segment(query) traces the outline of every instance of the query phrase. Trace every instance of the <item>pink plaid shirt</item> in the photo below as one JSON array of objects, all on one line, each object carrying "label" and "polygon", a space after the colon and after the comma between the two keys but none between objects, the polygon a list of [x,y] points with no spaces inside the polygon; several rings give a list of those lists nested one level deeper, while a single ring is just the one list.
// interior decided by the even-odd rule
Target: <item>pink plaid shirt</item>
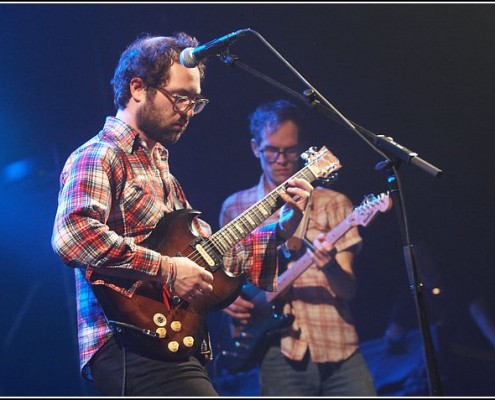
[{"label": "pink plaid shirt", "polygon": [[[160,264],[161,254],[138,244],[148,237],[164,215],[178,208],[191,208],[180,185],[169,171],[167,149],[158,144],[152,149],[147,149],[146,144],[131,127],[114,117],[108,117],[103,130],[72,153],[67,160],[60,177],[61,186],[51,245],[65,264],[75,267],[78,333],[81,372],[86,379],[93,380],[87,363],[95,353],[108,339],[112,333],[88,282],[94,270],[101,268],[117,268],[137,270],[153,276],[157,274]],[[233,252],[225,257],[225,268],[230,268],[230,263],[241,266],[260,287],[271,289],[275,287],[278,266],[276,257],[277,241],[274,223],[253,232],[235,246]],[[100,278],[97,283],[107,285],[130,298],[142,281],[136,281],[129,287],[118,287]],[[196,218],[193,222],[202,236],[208,236],[212,231],[207,223]],[[159,170],[153,156],[156,152],[161,161]]]},{"label": "pink plaid shirt", "polygon": [[[349,304],[334,295],[328,283],[329,276],[313,264],[298,278],[293,282],[291,293],[291,302],[285,306],[284,311],[292,313],[295,317],[290,335],[282,337],[281,344],[281,349],[284,355],[293,360],[301,360],[309,348],[311,357],[314,362],[335,362],[348,358],[358,347],[358,338]],[[312,241],[319,232],[328,232],[345,218],[353,209],[353,205],[345,195],[329,189],[317,188],[313,191],[312,200],[312,206],[309,211],[309,222],[306,236]],[[262,175],[257,186],[233,194],[224,201],[220,216],[220,226],[224,225],[251,205],[266,195],[265,191],[264,176]],[[357,228],[353,227],[335,243],[337,251],[341,251],[357,244],[360,249],[362,241]],[[274,220],[278,217],[277,213],[265,222],[267,223]]]}]

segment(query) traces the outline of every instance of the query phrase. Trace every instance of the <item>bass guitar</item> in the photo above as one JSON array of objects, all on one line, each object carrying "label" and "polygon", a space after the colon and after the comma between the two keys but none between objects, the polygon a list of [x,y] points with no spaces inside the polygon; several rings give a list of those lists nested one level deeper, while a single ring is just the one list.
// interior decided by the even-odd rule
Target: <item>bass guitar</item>
[{"label": "bass guitar", "polygon": [[[290,264],[289,268],[278,277],[278,288],[276,292],[270,292],[264,291],[250,284],[246,284],[242,289],[242,296],[253,303],[254,307],[251,311],[251,319],[249,324],[240,326],[240,333],[230,341],[223,351],[219,353],[222,360],[221,366],[231,373],[234,373],[254,367],[259,361],[264,353],[269,335],[278,332],[291,325],[294,320],[294,315],[280,313],[275,300],[288,289],[293,282],[314,263],[307,252]],[[388,193],[382,193],[376,196],[372,194],[366,196],[361,204],[350,214],[327,234],[325,238],[327,242],[334,244],[352,227],[357,225],[366,226],[381,212],[386,212],[392,207],[392,201]]]},{"label": "bass guitar", "polygon": [[[197,353],[201,348],[201,344],[206,336],[206,318],[208,311],[226,307],[237,297],[245,280],[244,274],[233,275],[223,267],[223,257],[236,244],[245,237],[284,204],[281,194],[286,192],[288,185],[287,180],[218,231],[207,238],[200,237],[193,229],[192,220],[201,213],[191,209],[182,209],[167,215],[159,222],[151,234],[141,245],[159,252],[163,255],[187,257],[212,273],[214,277],[212,292],[201,297],[200,301],[170,300],[161,285],[144,281],[136,290],[132,297],[125,296],[105,285],[92,285],[93,291],[101,305],[109,323],[116,331],[120,340],[128,346],[152,357],[168,360],[181,360]],[[340,162],[325,146],[318,151],[311,148],[302,155],[307,165],[290,178],[301,178],[311,183],[318,178],[326,178],[341,167]],[[129,287],[133,282],[120,279],[111,282],[120,287]]]}]

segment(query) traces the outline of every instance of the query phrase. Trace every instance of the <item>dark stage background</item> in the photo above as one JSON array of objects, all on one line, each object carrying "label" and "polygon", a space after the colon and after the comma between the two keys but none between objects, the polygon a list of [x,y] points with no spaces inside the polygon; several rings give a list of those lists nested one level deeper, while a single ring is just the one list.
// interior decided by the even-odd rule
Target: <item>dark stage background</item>
[{"label": "dark stage background", "polygon": [[[58,175],[68,154],[100,130],[106,116],[115,114],[110,79],[121,51],[142,32],[164,35],[183,30],[197,37],[202,43],[245,27],[256,30],[345,116],[377,134],[386,134],[445,172],[439,180],[406,163],[399,168],[413,243],[423,243],[437,256],[446,287],[452,287],[458,301],[493,281],[492,242],[494,238],[493,185],[493,125],[495,53],[495,6],[490,4],[403,5],[399,4],[323,4],[0,4],[0,66],[1,88],[0,107],[1,235],[2,277],[0,335],[0,395],[78,396],[94,394],[93,389],[79,378],[73,274],[51,251],[50,236],[57,203]],[[218,58],[210,58],[202,92],[212,101],[203,113],[194,118],[182,140],[170,149],[172,172],[179,178],[191,202],[216,229],[221,202],[228,194],[256,183],[260,170],[250,151],[246,116],[261,102],[287,96],[282,91],[237,68],[223,64]],[[356,265],[360,291],[353,303],[362,341],[379,338],[383,333],[396,297],[409,290],[397,217],[394,211],[381,215],[372,225],[360,231],[366,243]],[[315,146],[327,145],[344,165],[333,188],[346,193],[357,206],[366,194],[388,190],[385,174],[373,168],[382,158],[352,132],[307,107]],[[243,62],[301,93],[306,87],[255,35],[248,35],[231,45],[231,51]],[[493,369],[494,357],[474,357],[477,350],[464,347],[467,377],[475,364]],[[452,313],[465,313],[464,301],[447,303]],[[471,394],[461,386],[454,395]]]}]

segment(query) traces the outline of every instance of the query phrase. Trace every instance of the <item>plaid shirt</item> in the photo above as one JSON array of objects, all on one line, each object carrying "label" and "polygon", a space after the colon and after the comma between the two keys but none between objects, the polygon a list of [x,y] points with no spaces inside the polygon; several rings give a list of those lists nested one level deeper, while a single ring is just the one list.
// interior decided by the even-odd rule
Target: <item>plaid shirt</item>
[{"label": "plaid shirt", "polygon": [[[358,348],[358,338],[349,304],[334,295],[327,280],[332,278],[313,264],[292,283],[290,303],[285,305],[284,312],[288,312],[294,315],[295,319],[290,333],[281,339],[281,349],[283,354],[291,360],[302,360],[308,348],[313,362],[335,362],[348,358]],[[343,220],[353,210],[353,206],[346,196],[330,189],[316,188],[312,195],[312,205],[309,210],[309,222],[306,236],[312,242],[319,232],[327,232]],[[224,201],[220,216],[220,222],[222,226],[262,197],[266,195],[264,175],[262,175],[257,186],[233,194]],[[359,251],[362,242],[357,227],[353,227],[335,243],[336,251],[343,251],[356,244]],[[275,214],[266,222],[278,218]]]},{"label": "plaid shirt", "polygon": [[[86,379],[93,380],[87,363],[95,353],[113,333],[107,324],[102,310],[93,294],[89,283],[93,272],[99,268],[115,268],[139,271],[154,277],[158,272],[162,255],[158,252],[139,245],[148,237],[164,215],[180,208],[191,208],[180,185],[169,171],[167,149],[157,143],[151,151],[131,127],[114,117],[108,117],[102,131],[72,153],[67,160],[60,177],[59,201],[52,238],[52,247],[66,265],[75,267],[78,333],[81,372]],[[258,285],[272,290],[276,284],[277,266],[275,224],[253,232],[235,246],[231,254],[225,257],[225,268],[231,269],[229,263],[237,265],[250,274]],[[106,285],[130,298],[142,281],[137,281],[128,287],[119,287],[103,279],[94,282]],[[193,221],[198,232],[205,238],[212,232],[207,223],[195,217]],[[158,169],[156,158],[160,160]]]}]

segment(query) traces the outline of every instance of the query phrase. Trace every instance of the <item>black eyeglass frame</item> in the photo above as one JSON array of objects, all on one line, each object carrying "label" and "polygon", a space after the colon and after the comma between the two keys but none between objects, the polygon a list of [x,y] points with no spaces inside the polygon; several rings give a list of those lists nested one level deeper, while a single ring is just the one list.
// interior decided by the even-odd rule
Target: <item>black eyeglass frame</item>
[{"label": "black eyeglass frame", "polygon": [[[187,112],[193,106],[193,112],[195,115],[200,113],[210,101],[204,97],[200,97],[193,99],[187,96],[175,94],[170,92],[166,89],[162,87],[153,87],[158,91],[171,100],[173,107],[174,111],[179,113],[182,112]],[[179,101],[183,101],[186,105],[182,107],[179,107]]]},{"label": "black eyeglass frame", "polygon": [[[263,148],[259,149],[260,153],[262,154],[266,161],[271,162],[275,162],[278,158],[280,154],[283,154],[287,160],[291,161],[295,161],[299,159],[300,153],[299,146],[293,146],[283,149],[273,146],[268,145]],[[266,154],[268,150],[268,155]]]}]

